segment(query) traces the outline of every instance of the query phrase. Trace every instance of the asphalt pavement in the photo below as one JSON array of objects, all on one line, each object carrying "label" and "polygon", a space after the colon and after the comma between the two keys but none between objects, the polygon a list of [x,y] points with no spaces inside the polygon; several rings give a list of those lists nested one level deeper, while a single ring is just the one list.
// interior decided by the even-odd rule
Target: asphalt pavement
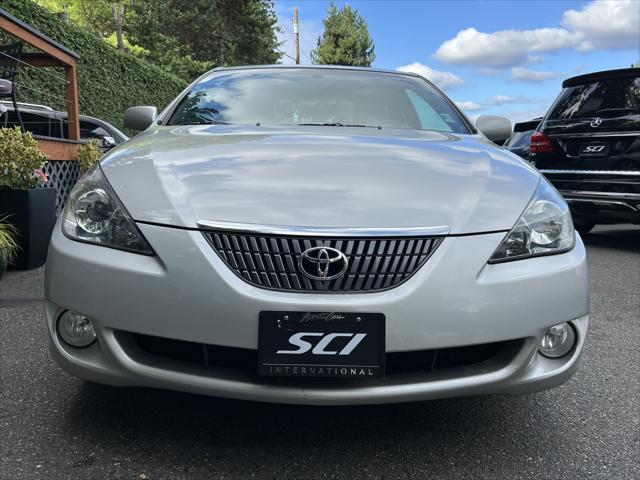
[{"label": "asphalt pavement", "polygon": [[39,479],[164,479],[255,478],[264,479],[311,478],[592,479],[640,479],[640,228],[624,226],[598,229],[586,237],[591,273],[591,321],[583,365],[573,379],[558,389],[527,395],[493,395],[384,406],[348,407],[311,407],[250,403],[151,389],[119,389],[90,384],[67,375],[51,360],[47,348],[42,301],[43,270],[8,273],[0,282],[0,480]]}]

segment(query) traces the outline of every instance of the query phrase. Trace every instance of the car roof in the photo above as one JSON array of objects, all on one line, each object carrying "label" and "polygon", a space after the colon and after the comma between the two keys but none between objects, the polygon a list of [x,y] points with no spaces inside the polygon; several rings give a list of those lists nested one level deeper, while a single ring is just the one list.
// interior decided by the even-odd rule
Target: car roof
[{"label": "car roof", "polygon": [[357,66],[329,65],[301,64],[294,65],[273,64],[269,65],[254,65],[225,67],[218,67],[209,71],[212,72],[242,70],[269,69],[306,69],[311,70],[315,69],[330,70],[347,70],[368,72],[385,73],[413,76],[414,77],[421,77],[420,75],[413,72],[409,72],[371,67]]},{"label": "car roof", "polygon": [[[18,102],[18,107],[20,112],[37,114],[58,119],[67,119],[68,113],[64,111],[57,111],[50,107],[43,105],[34,104]],[[109,123],[104,120],[98,118],[80,114],[79,117],[82,120],[92,120],[103,123]],[[0,101],[4,105],[12,112],[14,109],[12,102],[8,101]]]},{"label": "car roof", "polygon": [[[48,106],[44,105],[22,102],[16,102],[20,110],[31,111],[46,112],[50,112],[48,113],[54,112],[54,109]],[[6,106],[13,111],[13,102],[10,100],[0,100],[0,104],[1,103]]]},{"label": "car roof", "polygon": [[597,81],[627,77],[640,76],[640,67],[630,67],[632,68],[617,69],[594,72],[569,78],[563,81],[562,86],[564,88],[591,83]]},{"label": "car roof", "polygon": [[[68,116],[68,113],[64,111],[58,111],[44,105],[33,104],[18,102],[19,111],[25,113],[33,114],[53,118],[57,120],[66,120]],[[108,126],[110,129],[115,131],[122,137],[123,141],[129,138],[127,135],[114,125],[107,121],[96,117],[80,114],[78,119],[81,121],[89,121]],[[8,101],[0,101],[4,105],[11,111],[14,110],[12,102]]]}]

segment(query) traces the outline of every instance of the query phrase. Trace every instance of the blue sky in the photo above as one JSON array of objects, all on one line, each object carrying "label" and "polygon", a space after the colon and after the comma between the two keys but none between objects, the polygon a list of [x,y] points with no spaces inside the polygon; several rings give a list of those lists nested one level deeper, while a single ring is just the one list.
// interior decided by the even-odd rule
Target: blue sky
[{"label": "blue sky", "polygon": [[[437,84],[472,117],[482,114],[506,115],[514,121],[526,120],[543,114],[558,93],[563,79],[577,74],[606,69],[626,67],[640,61],[640,0],[553,1],[437,0],[412,1],[353,0],[336,2],[338,6],[348,4],[357,9],[366,20],[375,45],[376,59],[373,65],[380,68],[412,70],[422,74]],[[299,7],[302,63],[310,63],[309,53],[323,29],[322,20],[330,2],[322,0],[277,0],[276,10],[281,28],[282,50],[293,56],[292,16],[294,7]],[[293,63],[289,58],[283,57],[283,63]]]}]

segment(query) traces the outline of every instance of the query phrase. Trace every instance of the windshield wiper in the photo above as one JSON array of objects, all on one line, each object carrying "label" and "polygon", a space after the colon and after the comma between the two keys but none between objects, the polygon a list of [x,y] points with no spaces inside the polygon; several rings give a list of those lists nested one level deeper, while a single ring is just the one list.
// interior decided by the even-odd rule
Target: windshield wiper
[{"label": "windshield wiper", "polygon": [[328,122],[326,123],[298,123],[293,125],[306,126],[328,126],[349,127],[372,128],[376,128],[380,129],[382,127],[376,126],[367,125],[359,124],[345,124],[338,122]]}]

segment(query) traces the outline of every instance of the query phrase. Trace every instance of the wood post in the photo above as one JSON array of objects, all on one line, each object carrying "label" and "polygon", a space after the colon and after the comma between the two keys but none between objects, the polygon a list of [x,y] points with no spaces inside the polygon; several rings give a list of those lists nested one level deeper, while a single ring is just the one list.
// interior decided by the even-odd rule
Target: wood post
[{"label": "wood post", "polygon": [[294,24],[295,46],[295,63],[300,65],[300,47],[299,26],[298,9],[297,6],[294,10]]},{"label": "wood post", "polygon": [[0,29],[43,52],[44,53],[25,53],[23,62],[29,65],[45,67],[64,67],[66,84],[65,93],[69,127],[69,138],[73,140],[80,140],[80,134],[78,90],[77,83],[77,55],[61,46],[32,28],[0,9]]},{"label": "wood post", "polygon": [[76,66],[74,61],[74,65],[65,66],[66,96],[66,102],[68,117],[69,138],[73,140],[80,140],[79,105],[77,83]]}]

